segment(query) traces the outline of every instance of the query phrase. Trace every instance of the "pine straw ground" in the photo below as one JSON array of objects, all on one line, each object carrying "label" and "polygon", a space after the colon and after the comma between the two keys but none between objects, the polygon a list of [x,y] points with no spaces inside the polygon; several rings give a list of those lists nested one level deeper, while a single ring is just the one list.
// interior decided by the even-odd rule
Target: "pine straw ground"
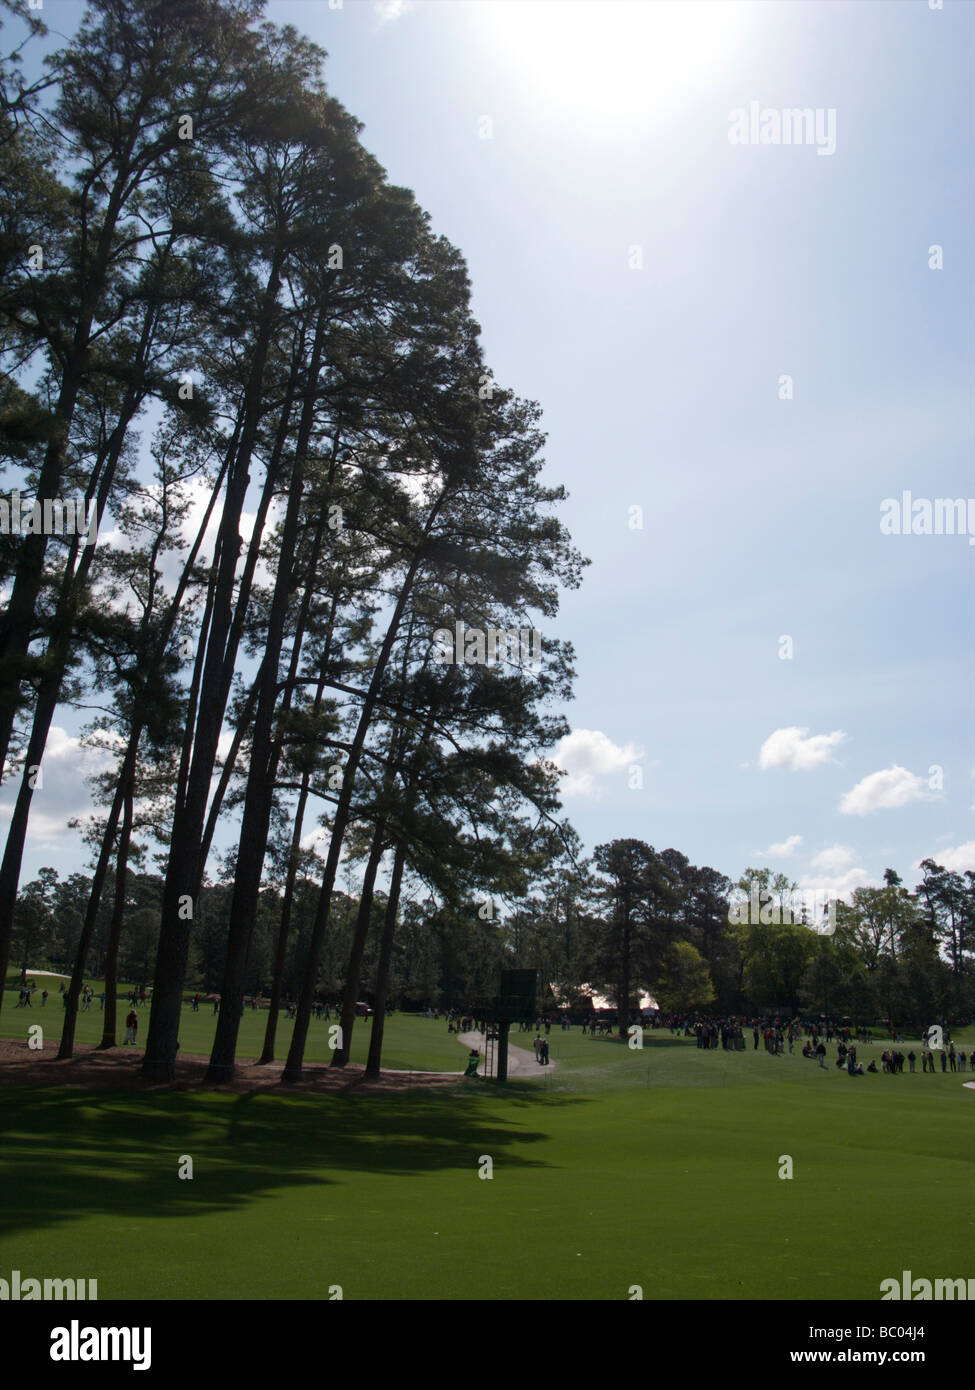
[{"label": "pine straw ground", "polygon": [[262,1065],[251,1059],[239,1059],[233,1080],[217,1085],[205,1081],[209,1058],[199,1055],[181,1054],[177,1060],[175,1081],[154,1083],[140,1076],[143,1048],[119,1046],[103,1052],[90,1045],[76,1044],[72,1059],[57,1060],[58,1042],[45,1043],[43,1049],[30,1050],[26,1041],[0,1039],[0,1085],[13,1084],[147,1091],[219,1091],[240,1093],[263,1092],[305,1094],[359,1091],[396,1093],[421,1087],[438,1088],[459,1084],[460,1073],[383,1071],[377,1080],[366,1080],[363,1065],[348,1063],[343,1069],[320,1065],[305,1066],[301,1080],[287,1083],[282,1080],[283,1060]]}]

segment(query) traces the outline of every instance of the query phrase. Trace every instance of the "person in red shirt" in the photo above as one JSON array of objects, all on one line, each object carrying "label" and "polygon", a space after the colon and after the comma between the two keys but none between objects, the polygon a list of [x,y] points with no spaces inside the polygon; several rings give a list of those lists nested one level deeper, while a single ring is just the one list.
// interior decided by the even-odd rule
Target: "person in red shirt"
[{"label": "person in red shirt", "polygon": [[133,1007],[126,1018],[126,1035],[124,1045],[132,1044],[135,1045],[136,1041],[136,1035],[138,1024],[138,1017]]}]

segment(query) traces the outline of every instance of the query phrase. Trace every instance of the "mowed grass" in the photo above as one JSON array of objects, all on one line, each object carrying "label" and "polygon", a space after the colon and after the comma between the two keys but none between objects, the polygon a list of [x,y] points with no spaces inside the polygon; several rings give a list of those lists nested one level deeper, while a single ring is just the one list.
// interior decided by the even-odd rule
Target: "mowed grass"
[{"label": "mowed grass", "polygon": [[[634,1283],[656,1299],[877,1299],[881,1280],[909,1269],[927,1277],[968,1277],[975,1273],[975,1221],[970,1196],[975,1169],[975,1092],[962,1086],[971,1074],[851,1077],[787,1054],[699,1052],[691,1041],[650,1034],[642,1051],[554,1029],[549,1040],[557,1068],[505,1090],[473,1081],[438,1091],[298,1097],[281,1094],[83,1092],[11,1086],[0,1095],[0,1274],[98,1278],[100,1298],[324,1298],[339,1284],[346,1299],[626,1299]],[[396,1015],[390,1021],[390,1043],[404,1056],[462,1050],[440,1022]],[[193,1180],[176,1175],[183,1155],[193,1158]],[[793,1179],[778,1177],[783,1155],[793,1159]],[[492,1159],[493,1177],[480,1179],[485,1157]],[[515,1045],[530,1045],[531,1035],[513,1033]]]}]

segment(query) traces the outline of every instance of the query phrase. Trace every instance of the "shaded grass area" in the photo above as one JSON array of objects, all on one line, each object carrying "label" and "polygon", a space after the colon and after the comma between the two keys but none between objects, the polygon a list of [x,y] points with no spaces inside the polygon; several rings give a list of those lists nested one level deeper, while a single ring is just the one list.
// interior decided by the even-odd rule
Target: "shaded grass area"
[{"label": "shaded grass area", "polygon": [[[957,1075],[850,1078],[787,1055],[700,1053],[691,1042],[655,1036],[642,1051],[552,1031],[552,1050],[563,1065],[544,1081],[500,1088],[472,1083],[430,1093],[305,1096],[175,1092],[103,1093],[10,1087],[0,1097],[0,1272],[97,1278],[101,1298],[324,1298],[337,1283],[347,1299],[626,1299],[630,1284],[641,1284],[646,1298],[878,1298],[880,1281],[907,1269],[931,1277],[968,1277],[972,1272],[975,1096]],[[396,1018],[457,1049],[441,1023]],[[184,1154],[195,1161],[192,1181],[176,1176]],[[794,1178],[778,1178],[783,1155],[792,1157]],[[491,1158],[492,1179],[477,1176]]]}]

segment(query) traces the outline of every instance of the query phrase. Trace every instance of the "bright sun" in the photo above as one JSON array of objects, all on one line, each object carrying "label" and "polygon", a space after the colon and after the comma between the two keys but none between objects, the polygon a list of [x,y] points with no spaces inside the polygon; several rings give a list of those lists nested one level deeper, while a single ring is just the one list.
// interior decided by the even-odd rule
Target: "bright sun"
[{"label": "bright sun", "polygon": [[523,90],[534,93],[537,103],[557,117],[575,112],[589,123],[615,124],[653,113],[671,113],[706,88],[710,78],[725,66],[741,30],[744,7],[733,0],[490,0],[472,7],[482,42],[490,53],[490,62],[508,70]]}]

